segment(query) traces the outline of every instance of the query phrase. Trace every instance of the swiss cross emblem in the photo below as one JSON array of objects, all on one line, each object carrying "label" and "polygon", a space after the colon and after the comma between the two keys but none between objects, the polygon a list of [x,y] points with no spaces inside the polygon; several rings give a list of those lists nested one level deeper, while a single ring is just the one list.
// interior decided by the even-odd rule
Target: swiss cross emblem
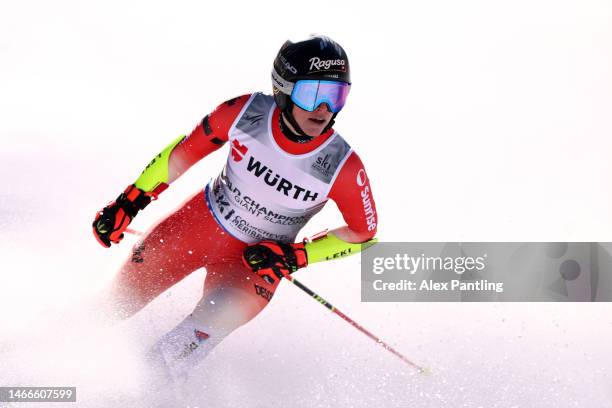
[{"label": "swiss cross emblem", "polygon": [[241,144],[236,140],[235,139],[232,143],[232,147],[231,151],[233,160],[238,162],[242,160],[245,154],[247,153],[248,149],[247,147]]}]

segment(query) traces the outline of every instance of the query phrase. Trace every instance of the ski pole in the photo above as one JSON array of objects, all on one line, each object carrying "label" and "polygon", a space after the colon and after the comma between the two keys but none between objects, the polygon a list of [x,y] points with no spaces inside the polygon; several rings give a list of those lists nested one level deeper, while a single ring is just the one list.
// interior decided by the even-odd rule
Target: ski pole
[{"label": "ski pole", "polygon": [[[406,363],[416,369],[421,373],[429,373],[428,369],[413,362],[382,340],[376,336],[352,319],[338,309],[329,302],[316,293],[289,274],[283,276],[292,283],[328,309],[333,313],[334,313],[381,346]],[[142,232],[128,228],[124,231],[130,234],[140,236],[144,235]]]},{"label": "ski pole", "polygon": [[328,309],[343,319],[368,337],[406,363],[415,368],[421,373],[426,373],[429,371],[424,367],[413,362],[376,336],[352,319],[335,307],[330,303],[293,277],[288,274],[284,276],[287,279],[310,296]]}]

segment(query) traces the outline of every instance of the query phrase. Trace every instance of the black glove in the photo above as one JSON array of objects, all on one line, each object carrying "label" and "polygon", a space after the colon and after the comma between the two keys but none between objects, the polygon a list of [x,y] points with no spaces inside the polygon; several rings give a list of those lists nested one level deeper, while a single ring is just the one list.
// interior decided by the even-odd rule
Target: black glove
[{"label": "black glove", "polygon": [[132,220],[140,210],[145,208],[150,202],[152,198],[143,191],[131,184],[117,199],[109,204],[97,213],[92,225],[94,234],[99,243],[105,247],[110,247],[112,243],[118,244],[124,236],[124,232]]},{"label": "black glove", "polygon": [[270,284],[274,284],[276,280],[285,277],[300,268],[307,266],[308,263],[306,251],[303,243],[288,244],[274,241],[261,241],[261,242],[247,246],[243,253],[243,261],[247,268],[261,276]]}]

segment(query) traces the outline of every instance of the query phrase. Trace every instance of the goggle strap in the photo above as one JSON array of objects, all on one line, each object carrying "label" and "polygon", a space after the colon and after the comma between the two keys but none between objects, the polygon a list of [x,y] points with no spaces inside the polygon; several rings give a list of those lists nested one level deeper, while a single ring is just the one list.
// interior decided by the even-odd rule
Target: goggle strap
[{"label": "goggle strap", "polygon": [[294,85],[294,83],[285,80],[282,76],[278,74],[274,68],[273,67],[272,74],[272,79],[275,86],[283,93],[290,96],[292,93]]}]

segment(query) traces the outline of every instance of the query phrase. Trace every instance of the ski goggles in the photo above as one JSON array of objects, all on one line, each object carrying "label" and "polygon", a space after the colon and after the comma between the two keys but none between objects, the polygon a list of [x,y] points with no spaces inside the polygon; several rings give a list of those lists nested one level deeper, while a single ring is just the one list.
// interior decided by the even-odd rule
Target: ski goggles
[{"label": "ski goggles", "polygon": [[317,107],[323,103],[326,103],[332,113],[337,113],[344,107],[350,88],[350,84],[344,82],[323,80],[298,80],[294,86],[291,95],[291,99],[298,107],[311,112],[317,109]]}]

